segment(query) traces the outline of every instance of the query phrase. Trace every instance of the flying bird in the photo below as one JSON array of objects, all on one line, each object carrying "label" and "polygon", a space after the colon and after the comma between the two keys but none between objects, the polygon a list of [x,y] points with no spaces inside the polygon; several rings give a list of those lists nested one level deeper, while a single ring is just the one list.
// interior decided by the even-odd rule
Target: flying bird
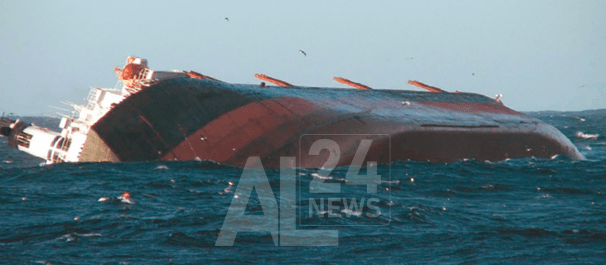
[{"label": "flying bird", "polygon": [[229,21],[228,17],[225,17],[225,20],[228,21]]},{"label": "flying bird", "polygon": [[306,53],[302,50],[298,50],[305,56],[306,56]]}]

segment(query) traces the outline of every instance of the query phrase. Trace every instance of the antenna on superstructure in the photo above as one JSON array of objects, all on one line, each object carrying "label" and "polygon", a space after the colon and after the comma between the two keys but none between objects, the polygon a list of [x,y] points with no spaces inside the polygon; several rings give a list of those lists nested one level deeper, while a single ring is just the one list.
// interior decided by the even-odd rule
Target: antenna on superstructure
[{"label": "antenna on superstructure", "polygon": [[49,106],[49,107],[59,110],[69,112],[71,112],[71,110],[64,109],[59,107],[53,106]]},{"label": "antenna on superstructure", "polygon": [[70,102],[60,102],[60,103],[71,106],[75,109],[79,111],[80,110],[81,110],[86,107],[85,106],[77,104]]},{"label": "antenna on superstructure", "polygon": [[69,116],[59,112],[55,112],[55,114],[57,114],[62,117],[69,119],[72,117]]}]

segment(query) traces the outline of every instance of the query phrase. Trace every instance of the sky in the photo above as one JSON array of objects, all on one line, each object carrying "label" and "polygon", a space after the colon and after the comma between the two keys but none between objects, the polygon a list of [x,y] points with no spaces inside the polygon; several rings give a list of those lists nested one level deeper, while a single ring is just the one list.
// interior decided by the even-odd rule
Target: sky
[{"label": "sky", "polygon": [[[321,87],[347,87],[332,80],[333,76],[341,76],[377,89],[422,90],[408,84],[407,80],[416,80],[450,91],[472,92],[492,97],[502,93],[504,105],[519,111],[560,110],[564,111],[606,108],[606,1],[572,0],[501,0],[419,1],[405,0],[343,1],[333,0],[311,1],[69,1],[16,1],[0,0],[0,111],[20,115],[56,115],[56,107],[71,109],[60,102],[83,104],[91,86],[113,88],[118,82],[112,67],[122,67],[128,55],[146,58],[152,70],[193,70],[227,82],[257,84],[254,73],[266,74],[295,85]],[[298,51],[305,50],[307,57]]]}]

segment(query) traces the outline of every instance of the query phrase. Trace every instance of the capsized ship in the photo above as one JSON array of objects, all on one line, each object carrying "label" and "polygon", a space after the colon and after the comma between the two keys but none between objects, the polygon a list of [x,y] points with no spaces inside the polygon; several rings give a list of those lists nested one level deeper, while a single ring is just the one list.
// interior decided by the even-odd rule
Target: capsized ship
[{"label": "capsized ship", "polygon": [[403,160],[445,162],[469,159],[496,161],[510,158],[531,157],[549,158],[559,154],[575,159],[585,159],[566,136],[550,125],[504,106],[498,97],[494,99],[473,93],[449,92],[414,81],[408,82],[430,91],[376,90],[344,78],[335,77],[335,81],[350,85],[358,89],[322,88],[297,86],[263,75],[255,76],[277,86],[227,83],[192,71],[150,71],[144,58],[129,57],[123,69],[114,68],[121,82],[113,89],[92,87],[84,105],[74,105],[74,116],[62,118],[57,132],[18,120],[2,119],[0,123],[0,134],[7,137],[9,146],[45,160],[49,163],[76,162],[167,160],[209,160],[243,167],[250,156],[259,156],[265,166],[278,167],[280,156],[298,156],[298,167],[322,167],[329,155],[327,151],[317,157],[301,154],[307,135],[346,135],[335,138],[340,150],[338,165],[347,165],[352,162],[361,140],[373,135],[374,142],[368,151],[367,160],[382,163]]}]

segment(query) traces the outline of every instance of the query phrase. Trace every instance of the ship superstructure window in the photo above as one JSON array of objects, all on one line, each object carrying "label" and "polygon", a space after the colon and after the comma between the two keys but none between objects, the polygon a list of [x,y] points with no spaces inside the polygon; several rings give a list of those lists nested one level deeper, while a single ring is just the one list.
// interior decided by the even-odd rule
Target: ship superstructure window
[{"label": "ship superstructure window", "polygon": [[63,143],[59,145],[60,149],[63,151],[68,151],[69,148],[71,144],[71,139],[66,139]]},{"label": "ship superstructure window", "polygon": [[53,145],[53,147],[56,147],[54,148],[59,149],[62,145],[64,142],[65,138],[61,137],[56,145]]},{"label": "ship superstructure window", "polygon": [[30,142],[32,138],[32,135],[24,132],[20,132],[17,136],[16,138],[17,142],[18,145],[27,148],[29,148]]},{"label": "ship superstructure window", "polygon": [[61,163],[65,161],[60,157],[59,158],[59,154],[55,152],[53,155],[52,160],[53,163]]},{"label": "ship superstructure window", "polygon": [[59,136],[58,136],[54,138],[51,144],[51,147],[54,147],[57,142],[60,138]]}]

